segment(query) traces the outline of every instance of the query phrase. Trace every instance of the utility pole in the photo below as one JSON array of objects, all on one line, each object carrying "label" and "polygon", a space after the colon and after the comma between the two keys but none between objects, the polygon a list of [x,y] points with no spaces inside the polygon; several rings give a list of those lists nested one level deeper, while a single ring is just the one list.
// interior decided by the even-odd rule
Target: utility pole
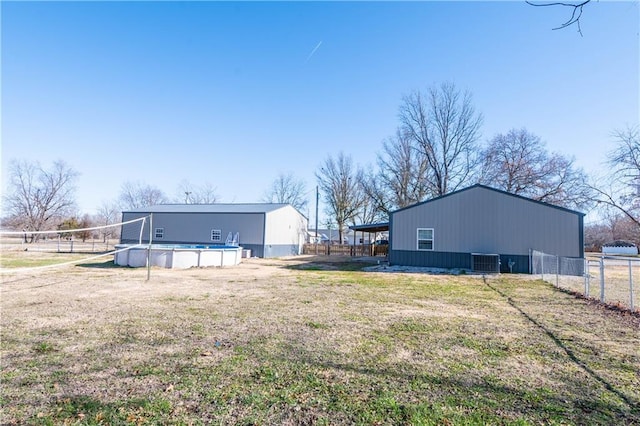
[{"label": "utility pole", "polygon": [[316,189],[316,199],[315,220],[315,248],[316,254],[317,256],[318,248],[318,215],[319,195],[319,189],[317,184]]}]

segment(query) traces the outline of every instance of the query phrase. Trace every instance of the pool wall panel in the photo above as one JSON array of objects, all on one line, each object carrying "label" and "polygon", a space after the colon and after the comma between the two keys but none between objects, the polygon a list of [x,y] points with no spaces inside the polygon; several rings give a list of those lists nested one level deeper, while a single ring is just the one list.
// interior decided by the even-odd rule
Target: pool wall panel
[{"label": "pool wall panel", "polygon": [[[243,250],[241,247],[233,248],[206,248],[208,249],[176,247],[178,248],[154,247],[151,251],[150,261],[152,266],[179,269],[185,269],[195,267],[210,267],[233,266],[241,263]],[[147,247],[137,247],[114,254],[114,263],[120,266],[141,267],[147,266]],[[126,245],[116,245],[117,250],[124,248]]]},{"label": "pool wall panel", "polygon": [[[155,266],[159,266],[167,268],[172,268],[172,260],[173,258],[171,250],[159,250],[153,249],[151,252],[151,264]],[[146,256],[146,249],[144,252]]]},{"label": "pool wall panel", "polygon": [[222,255],[220,251],[200,251],[200,257],[199,266],[204,267],[213,266],[217,266],[222,264]]}]

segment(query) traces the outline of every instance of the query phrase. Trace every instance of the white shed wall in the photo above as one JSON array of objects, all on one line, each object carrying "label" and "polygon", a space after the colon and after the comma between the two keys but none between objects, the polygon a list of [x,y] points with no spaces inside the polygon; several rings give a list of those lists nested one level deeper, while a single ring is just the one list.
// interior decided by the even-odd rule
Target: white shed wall
[{"label": "white shed wall", "polygon": [[265,227],[265,245],[300,245],[304,243],[306,237],[307,227],[307,219],[299,212],[291,206],[286,206],[281,208],[267,213]]}]

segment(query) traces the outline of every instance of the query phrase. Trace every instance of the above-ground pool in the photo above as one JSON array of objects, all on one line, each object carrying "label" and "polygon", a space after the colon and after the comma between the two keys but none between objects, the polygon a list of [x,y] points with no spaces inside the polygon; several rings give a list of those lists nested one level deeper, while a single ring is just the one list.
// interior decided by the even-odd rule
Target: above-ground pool
[{"label": "above-ground pool", "polygon": [[[242,247],[231,246],[185,245],[159,245],[153,244],[151,248],[150,265],[168,268],[184,269],[194,267],[217,267],[238,265],[241,261],[243,252]],[[120,266],[141,267],[147,266],[148,245],[138,247],[134,244],[121,244],[115,246],[116,250],[114,257],[115,264]]]}]

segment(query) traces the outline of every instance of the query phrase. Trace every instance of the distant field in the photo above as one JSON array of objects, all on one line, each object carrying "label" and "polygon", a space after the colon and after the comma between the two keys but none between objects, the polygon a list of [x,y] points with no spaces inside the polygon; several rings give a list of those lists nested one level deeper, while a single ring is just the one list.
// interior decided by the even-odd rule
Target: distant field
[{"label": "distant field", "polygon": [[637,317],[608,310],[555,289],[549,284],[523,276],[454,276],[360,271],[362,264],[325,258],[302,257],[277,260],[252,259],[234,268],[177,270],[153,269],[148,283],[145,269],[119,268],[104,260],[42,272],[4,274],[1,290],[1,424],[434,424],[640,424],[640,324]]}]

